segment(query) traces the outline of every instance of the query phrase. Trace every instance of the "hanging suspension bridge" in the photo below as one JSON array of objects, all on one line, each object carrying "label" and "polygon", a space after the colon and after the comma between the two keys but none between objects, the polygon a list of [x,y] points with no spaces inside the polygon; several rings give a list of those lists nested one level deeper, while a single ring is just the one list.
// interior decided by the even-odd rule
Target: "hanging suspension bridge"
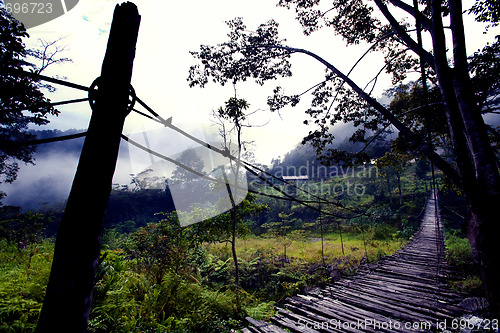
[{"label": "hanging suspension bridge", "polygon": [[433,194],[427,202],[420,228],[409,243],[398,252],[381,260],[375,264],[362,266],[355,276],[345,278],[325,288],[316,290],[306,295],[299,295],[288,298],[277,310],[276,314],[267,322],[246,318],[250,325],[242,333],[301,332],[313,333],[318,332],[431,332],[451,326],[454,320],[467,312],[459,304],[463,299],[463,295],[449,288],[449,281],[453,273],[447,265],[445,255],[445,243],[442,223],[439,217],[437,199]]}]

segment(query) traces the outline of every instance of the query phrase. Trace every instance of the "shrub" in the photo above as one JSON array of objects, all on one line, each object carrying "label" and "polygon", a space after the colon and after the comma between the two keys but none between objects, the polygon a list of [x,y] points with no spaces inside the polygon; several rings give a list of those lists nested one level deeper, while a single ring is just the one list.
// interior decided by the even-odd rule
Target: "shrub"
[{"label": "shrub", "polygon": [[447,235],[446,249],[447,251],[447,261],[457,272],[461,272],[461,279],[452,283],[452,286],[456,289],[465,293],[481,296],[483,294],[482,283],[479,274],[478,266],[473,261],[471,248],[467,239],[463,237],[456,231],[453,232]]},{"label": "shrub", "polygon": [[447,238],[447,242],[446,246],[447,252],[447,260],[450,265],[463,268],[470,268],[471,265],[473,265],[472,253],[470,245],[467,239],[460,237],[456,232],[451,234]]},{"label": "shrub", "polygon": [[136,268],[138,272],[144,272],[151,278],[153,283],[160,284],[164,276],[169,272],[173,272],[186,275],[192,274],[198,269],[194,262],[196,256],[200,254],[197,250],[198,243],[193,240],[192,230],[188,228],[181,228],[176,214],[167,214],[166,218],[157,223],[150,223],[130,236],[130,242],[128,250],[130,258],[135,259],[137,264]]},{"label": "shrub", "polygon": [[0,258],[10,258],[10,262],[0,261],[2,273],[0,277],[0,331],[25,332],[31,332],[35,329],[39,313],[41,309],[50,270],[52,258],[53,245],[49,243],[43,243],[39,244],[34,252],[30,249],[19,250],[17,245],[9,244],[3,241],[0,245]]},{"label": "shrub", "polygon": [[374,226],[374,234],[373,239],[383,241],[387,240],[391,240],[392,239],[394,234],[398,231],[393,227],[389,225],[385,224],[379,224]]}]

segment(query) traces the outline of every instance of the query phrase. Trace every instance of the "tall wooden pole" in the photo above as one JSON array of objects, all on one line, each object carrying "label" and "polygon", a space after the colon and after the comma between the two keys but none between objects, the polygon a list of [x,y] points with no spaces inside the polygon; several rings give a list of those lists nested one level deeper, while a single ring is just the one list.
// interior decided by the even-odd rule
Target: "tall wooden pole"
[{"label": "tall wooden pole", "polygon": [[97,89],[97,93],[93,94],[93,112],[68,201],[57,235],[54,257],[48,285],[36,332],[86,332],[101,245],[103,220],[109,197],[119,149],[120,139],[125,119],[128,114],[129,90],[140,19],[137,8],[134,4],[127,2],[115,7],[107,48]]}]

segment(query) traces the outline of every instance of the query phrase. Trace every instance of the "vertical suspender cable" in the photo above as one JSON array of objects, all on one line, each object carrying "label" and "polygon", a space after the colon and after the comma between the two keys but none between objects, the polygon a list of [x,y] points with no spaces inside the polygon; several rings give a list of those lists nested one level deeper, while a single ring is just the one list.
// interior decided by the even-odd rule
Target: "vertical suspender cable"
[{"label": "vertical suspender cable", "polygon": [[[430,111],[427,105],[429,102],[428,93],[427,78],[423,53],[424,52],[422,38],[421,14],[418,8],[418,0],[413,0],[414,9],[416,24],[417,40],[419,48],[419,56],[423,97],[424,113],[425,125],[427,132],[427,138],[429,146],[432,147],[432,143],[431,122],[429,118],[430,114]],[[438,284],[441,258],[442,254],[440,240],[442,239],[437,207],[437,190],[435,174],[435,168],[433,158],[430,158],[432,178],[432,194],[434,201],[434,209],[435,231],[435,240],[437,260],[436,271],[436,287]]]}]

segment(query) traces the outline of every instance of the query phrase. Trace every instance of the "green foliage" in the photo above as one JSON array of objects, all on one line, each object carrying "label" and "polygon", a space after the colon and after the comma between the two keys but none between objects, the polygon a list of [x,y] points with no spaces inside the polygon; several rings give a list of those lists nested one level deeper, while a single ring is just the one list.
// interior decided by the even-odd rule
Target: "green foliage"
[{"label": "green foliage", "polygon": [[[426,138],[429,132],[434,144],[442,144],[447,137],[448,130],[446,116],[439,87],[433,86],[425,93],[420,83],[412,82],[408,84],[403,84],[397,87],[397,92],[392,96],[393,98],[390,104],[390,111],[398,115],[405,124],[416,133]],[[409,149],[408,145],[404,142],[404,138],[399,138],[393,146],[398,146],[403,153]]]},{"label": "green foliage", "polygon": [[0,331],[5,332],[33,332],[37,322],[39,312],[41,309],[50,270],[52,258],[53,245],[46,242],[39,244],[34,252],[29,249],[23,250],[19,250],[17,245],[0,240]]},{"label": "green foliage", "polygon": [[[41,243],[45,235],[45,231],[47,227],[52,221],[50,217],[44,214],[29,212],[22,214],[18,212],[14,214],[10,213],[4,215],[3,213],[5,219],[0,220],[0,239],[4,239],[9,242],[17,244],[20,247],[28,247],[37,243]],[[1,207],[0,210],[4,210]]]},{"label": "green foliage", "polygon": [[[273,241],[259,238],[238,239],[237,246],[240,255],[241,311],[237,311],[235,303],[236,292],[233,286],[234,277],[231,252],[229,247],[216,244],[201,244],[201,230],[192,226],[180,228],[174,214],[167,214],[159,223],[151,223],[127,237],[122,237],[114,230],[109,231],[105,236],[106,243],[100,257],[88,332],[227,332],[240,326],[244,317],[250,314],[253,318],[266,320],[274,314],[274,303],[289,296],[329,282],[343,275],[355,272],[361,257],[352,255],[340,258],[331,252],[325,267],[316,260],[301,259],[297,251],[298,243],[303,245],[302,253],[309,255],[317,245],[303,235],[290,246],[289,264],[284,266]],[[42,302],[46,283],[48,279],[53,248],[53,244],[42,242],[29,260],[31,251],[18,249],[17,245],[3,240],[1,244],[0,311],[2,326],[0,330],[33,331]],[[252,243],[258,240],[269,242],[266,248],[259,248]],[[292,215],[282,214],[282,219],[290,219]],[[349,230],[345,238],[351,239]]]},{"label": "green foliage", "polygon": [[455,232],[448,235],[447,238],[447,259],[448,263],[454,266],[468,266],[474,263],[473,262],[470,244],[468,243],[467,239],[461,237]]},{"label": "green foliage", "polygon": [[244,111],[248,109],[250,106],[246,100],[232,97],[227,101],[225,103],[225,107],[220,107],[217,111],[217,115],[222,118],[228,120],[232,121],[234,123],[238,126],[241,122],[245,120],[246,118]]},{"label": "green foliage", "polygon": [[294,213],[287,214],[283,213],[279,213],[280,221],[276,222],[268,222],[260,227],[267,229],[267,233],[262,236],[269,237],[275,239],[284,248],[283,257],[284,262],[287,262],[286,248],[291,245],[294,236],[299,237],[301,236],[296,232],[290,235],[290,230],[297,220],[296,218],[290,218]]},{"label": "green foliage", "polygon": [[165,191],[157,190],[136,190],[132,191],[126,190],[113,190],[111,194],[108,205],[105,218],[105,228],[115,228],[118,232],[126,234],[134,232],[138,227],[143,227],[150,222],[156,222],[160,220],[162,216],[154,214],[161,212],[172,212],[175,208],[170,203]]},{"label": "green foliage", "polygon": [[186,275],[196,272],[195,258],[198,254],[196,250],[198,244],[192,228],[181,228],[176,213],[166,214],[166,218],[157,223],[150,223],[130,236],[130,240],[129,253],[130,257],[136,261],[136,269],[140,272],[144,272],[157,284],[161,283],[166,273],[170,271],[177,274]]},{"label": "green foliage", "polygon": [[[212,243],[217,242],[226,242],[232,239],[233,220],[230,211],[227,211],[214,217],[190,226],[193,232],[200,241]],[[244,238],[250,231],[245,222],[246,220],[263,212],[268,209],[267,205],[257,200],[257,196],[249,193],[241,203],[236,206],[236,236]],[[193,214],[196,214],[196,210],[193,210]]]},{"label": "green foliage", "polygon": [[374,228],[373,239],[385,241],[386,240],[392,239],[394,234],[396,234],[397,230],[395,227],[387,225],[376,225]]},{"label": "green foliage", "polygon": [[469,9],[469,13],[475,14],[477,21],[481,22],[485,22],[489,23],[488,27],[497,27],[500,23],[500,5],[497,1],[480,0],[475,2],[473,6]]},{"label": "green foliage", "polygon": [[460,233],[455,230],[453,233],[448,233],[446,241],[447,261],[460,275],[458,280],[451,283],[453,287],[465,293],[479,296],[483,296],[482,284],[477,265],[473,262],[471,247],[467,239],[463,237]]},{"label": "green foliage", "polygon": [[271,302],[264,302],[257,305],[253,307],[248,307],[246,310],[248,315],[253,318],[257,320],[263,320],[265,321],[270,319],[275,313],[274,306],[275,302],[273,301],[269,301]]},{"label": "green foliage", "polygon": [[[232,276],[229,260],[221,261],[212,256],[201,253],[205,260],[196,260],[200,272],[199,276],[183,269],[179,273],[168,269],[160,282],[153,280],[144,272],[137,271],[133,260],[127,259],[127,255],[122,251],[104,251],[101,256],[89,331],[96,332],[221,332],[238,327],[241,317],[237,314],[235,304],[235,292],[227,286]],[[273,312],[272,302],[263,303],[249,294],[244,293],[243,304],[243,315],[247,314],[245,308],[265,319]]]},{"label": "green foliage", "polygon": [[[30,125],[41,125],[48,124],[48,115],[58,115],[59,111],[54,108],[40,90],[42,86],[47,87],[34,80],[18,74],[15,71],[26,70],[40,72],[52,63],[71,61],[67,59],[57,59],[54,55],[63,49],[58,49],[55,53],[49,54],[48,48],[56,43],[42,42],[43,51],[37,50],[27,50],[22,40],[29,36],[23,25],[13,18],[2,5],[0,9],[0,114],[0,141],[2,145],[0,152],[0,181],[12,182],[16,179],[19,168],[18,162],[33,163],[34,146],[16,146],[15,143],[34,139],[34,135],[27,130]],[[40,68],[28,62],[28,56],[37,58],[43,62]]]},{"label": "green foliage", "polygon": [[102,302],[93,308],[90,323],[90,332],[215,332],[222,331],[231,325],[231,319],[234,313],[234,296],[231,291],[219,292],[209,290],[198,283],[195,279],[187,280],[183,277],[174,273],[168,273],[160,284],[153,284],[142,276],[128,273],[121,277],[121,279]]}]

